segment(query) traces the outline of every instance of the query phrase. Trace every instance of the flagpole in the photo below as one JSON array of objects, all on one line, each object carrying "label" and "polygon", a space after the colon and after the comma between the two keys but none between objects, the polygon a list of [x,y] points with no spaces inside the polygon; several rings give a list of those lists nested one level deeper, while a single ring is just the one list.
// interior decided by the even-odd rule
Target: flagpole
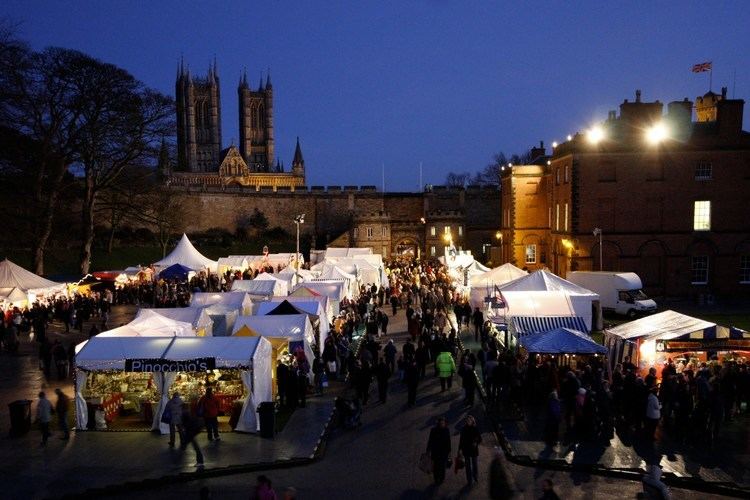
[{"label": "flagpole", "polygon": [[712,91],[712,62],[711,65],[709,72],[710,76],[709,91]]}]

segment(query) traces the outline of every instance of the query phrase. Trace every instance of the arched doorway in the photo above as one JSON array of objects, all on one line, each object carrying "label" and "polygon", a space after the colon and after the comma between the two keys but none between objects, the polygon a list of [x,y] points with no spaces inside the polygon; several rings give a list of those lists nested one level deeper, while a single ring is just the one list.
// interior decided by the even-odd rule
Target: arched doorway
[{"label": "arched doorway", "polygon": [[394,248],[394,254],[398,257],[406,258],[410,258],[414,259],[419,257],[419,245],[414,239],[410,238],[405,238],[398,241]]}]

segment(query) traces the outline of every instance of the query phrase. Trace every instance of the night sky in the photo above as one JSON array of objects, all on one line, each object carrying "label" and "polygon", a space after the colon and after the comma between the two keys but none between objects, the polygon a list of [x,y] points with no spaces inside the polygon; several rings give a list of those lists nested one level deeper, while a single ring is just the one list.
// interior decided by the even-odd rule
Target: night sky
[{"label": "night sky", "polygon": [[[692,74],[692,64],[713,60],[713,90],[726,86],[739,98],[750,99],[750,2],[511,2],[456,0],[390,1],[160,1],[57,1],[3,0],[0,15],[21,23],[19,34],[37,48],[53,45],[77,49],[124,68],[148,85],[174,96],[175,69],[182,54],[194,74],[204,75],[215,54],[221,76],[223,145],[238,139],[237,82],[245,66],[254,86],[269,66],[274,86],[276,152],[289,169],[296,136],[300,136],[307,167],[308,185],[380,185],[383,164],[387,190],[417,190],[420,161],[423,165],[424,183],[442,184],[448,171],[478,171],[486,165],[495,152],[520,153],[542,140],[548,145],[603,119],[626,98],[633,100],[635,89],[642,89],[644,101],[693,99],[708,90],[709,73]],[[743,128],[750,129],[747,109]]]}]

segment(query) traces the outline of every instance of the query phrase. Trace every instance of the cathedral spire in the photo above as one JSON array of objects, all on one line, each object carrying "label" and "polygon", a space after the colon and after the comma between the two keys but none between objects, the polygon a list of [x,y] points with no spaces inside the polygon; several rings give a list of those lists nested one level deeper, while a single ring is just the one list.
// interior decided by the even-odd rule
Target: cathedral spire
[{"label": "cathedral spire", "polygon": [[299,140],[299,137],[297,137],[296,146],[292,165],[293,169],[300,168],[304,168],[304,161]]},{"label": "cathedral spire", "polygon": [[270,75],[270,66],[268,69],[266,80],[266,84],[265,86],[267,90],[271,90],[272,89],[272,85]]},{"label": "cathedral spire", "polygon": [[260,81],[258,91],[261,92],[264,90],[263,74],[262,70],[261,72]]}]

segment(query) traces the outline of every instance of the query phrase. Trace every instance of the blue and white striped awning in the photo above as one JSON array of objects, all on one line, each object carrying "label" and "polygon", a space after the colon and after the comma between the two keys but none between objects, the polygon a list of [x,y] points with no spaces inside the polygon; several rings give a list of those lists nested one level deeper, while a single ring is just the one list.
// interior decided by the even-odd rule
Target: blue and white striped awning
[{"label": "blue and white striped awning", "polygon": [[511,319],[514,329],[517,335],[524,335],[548,332],[560,328],[567,328],[584,332],[588,331],[585,323],[582,317],[568,316],[513,316]]}]

